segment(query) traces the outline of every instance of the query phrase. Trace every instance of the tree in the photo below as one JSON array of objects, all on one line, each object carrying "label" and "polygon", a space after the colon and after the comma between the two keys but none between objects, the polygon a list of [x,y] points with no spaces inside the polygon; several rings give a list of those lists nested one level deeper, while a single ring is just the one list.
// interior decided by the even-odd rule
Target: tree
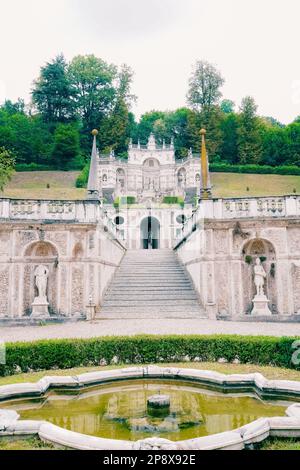
[{"label": "tree", "polygon": [[211,64],[205,61],[197,61],[195,67],[189,82],[189,89],[187,97],[188,101],[192,108],[198,111],[209,113],[214,106],[218,104],[222,94],[220,90],[225,81],[219,71]]},{"label": "tree", "polygon": [[287,148],[288,155],[287,159],[289,164],[300,166],[300,122],[298,123],[297,121],[288,125],[285,130],[288,138],[288,150]]},{"label": "tree", "polygon": [[43,67],[41,69],[40,76],[34,83],[34,87],[32,91],[32,100],[38,111],[42,116],[45,122],[49,123],[66,122],[73,118],[74,112],[74,107],[72,99],[73,95],[73,89],[67,74],[67,64],[63,55],[58,55],[53,61],[48,63]]},{"label": "tree", "polygon": [[18,102],[13,102],[10,100],[5,100],[4,105],[3,103],[2,109],[6,111],[6,112],[10,114],[14,114],[18,113],[25,114],[25,104],[24,100],[19,98],[17,101]]},{"label": "tree", "polygon": [[130,121],[129,112],[126,104],[124,100],[120,98],[117,102],[110,116],[104,121],[99,135],[99,139],[100,147],[104,149],[107,153],[110,150],[114,150],[116,154],[126,154],[130,138]]},{"label": "tree", "polygon": [[134,74],[132,70],[128,65],[124,64],[123,64],[119,73],[118,75],[117,98],[122,99],[129,109],[130,109],[133,102],[136,102],[137,98],[134,94],[131,93],[131,88],[133,80],[133,76]]},{"label": "tree", "polygon": [[69,169],[71,164],[77,159],[80,153],[79,138],[78,128],[71,124],[59,124],[55,130],[54,139],[54,146],[52,154],[52,158],[55,165],[59,170],[65,170]]},{"label": "tree", "polygon": [[5,184],[8,182],[12,175],[14,170],[15,160],[13,153],[11,151],[7,150],[3,147],[0,147],[0,191],[3,191]]},{"label": "tree", "polygon": [[230,114],[234,113],[235,107],[235,103],[231,100],[227,99],[223,99],[220,105],[220,107],[221,111],[225,114]]},{"label": "tree", "polygon": [[253,98],[247,95],[242,101],[240,112],[240,125],[238,131],[238,149],[239,163],[244,164],[260,164],[262,157],[262,139],[260,122],[256,115],[257,107]]},{"label": "tree", "polygon": [[239,120],[238,116],[234,113],[229,114],[225,115],[221,123],[221,129],[223,136],[223,140],[222,144],[220,148],[220,156],[222,161],[232,164],[238,163],[238,136]]},{"label": "tree", "polygon": [[68,76],[75,93],[75,104],[77,113],[82,118],[84,132],[88,132],[92,129],[100,127],[103,119],[108,116],[112,110],[115,103],[116,93],[114,82],[117,78],[117,66],[109,64],[91,54],[86,56],[76,56],[71,62],[68,69]]}]

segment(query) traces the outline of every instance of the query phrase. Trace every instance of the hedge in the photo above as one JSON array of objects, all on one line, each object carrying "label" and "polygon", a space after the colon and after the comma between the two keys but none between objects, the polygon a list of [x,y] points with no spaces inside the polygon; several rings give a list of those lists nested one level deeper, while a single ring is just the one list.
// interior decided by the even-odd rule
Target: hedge
[{"label": "hedge", "polygon": [[234,165],[223,163],[210,163],[210,171],[213,172],[236,173],[257,174],[269,174],[292,175],[300,175],[300,167],[296,166],[275,166],[275,167],[267,165],[257,165],[253,164],[243,165]]},{"label": "hedge", "polygon": [[16,167],[16,171],[19,172],[24,172],[43,171],[55,171],[55,170],[54,166],[48,165],[39,164],[35,163],[31,163],[29,164],[17,164]]},{"label": "hedge", "polygon": [[174,196],[165,196],[163,200],[163,203],[166,204],[170,204],[170,205],[174,204],[178,204],[182,207],[184,207],[184,199],[182,197]]},{"label": "hedge", "polygon": [[115,199],[113,204],[116,209],[122,206],[132,205],[136,203],[136,198],[133,196],[121,196],[123,197],[118,197]]},{"label": "hedge", "polygon": [[280,338],[225,335],[198,336],[146,336],[124,337],[108,337],[89,339],[46,340],[29,343],[7,343],[6,358],[6,365],[0,365],[0,376],[7,376],[22,372],[37,371],[55,369],[65,369],[83,366],[97,366],[106,363],[115,363],[117,357],[119,363],[128,364],[144,364],[164,362],[179,362],[196,360],[213,362],[224,357],[229,363],[238,358],[241,363],[250,363],[260,365],[270,365],[288,368],[300,369],[300,366],[292,364],[292,344],[296,338],[284,337]]}]

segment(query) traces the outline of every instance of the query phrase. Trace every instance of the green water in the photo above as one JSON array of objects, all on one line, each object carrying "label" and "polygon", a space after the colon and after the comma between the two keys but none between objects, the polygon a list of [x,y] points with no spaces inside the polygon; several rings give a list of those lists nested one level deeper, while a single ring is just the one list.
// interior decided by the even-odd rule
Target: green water
[{"label": "green water", "polygon": [[[79,394],[60,392],[52,392],[41,400],[29,400],[17,401],[5,405],[18,411],[22,419],[31,420],[46,420],[58,426],[80,433],[114,439],[137,440],[155,435],[175,441],[213,434],[237,428],[261,417],[284,416],[288,403],[276,401],[269,402],[263,401],[251,394],[227,394],[208,390],[182,382],[160,381],[141,381],[121,382],[89,389]],[[158,393],[170,395],[171,401],[170,410],[164,411],[161,415],[151,414],[147,408],[147,397]]]}]

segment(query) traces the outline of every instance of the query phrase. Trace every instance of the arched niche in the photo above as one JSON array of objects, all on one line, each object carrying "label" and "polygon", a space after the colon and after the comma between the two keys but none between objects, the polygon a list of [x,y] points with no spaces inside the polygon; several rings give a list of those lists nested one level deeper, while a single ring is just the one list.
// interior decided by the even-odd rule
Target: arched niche
[{"label": "arched niche", "polygon": [[75,260],[79,260],[83,258],[84,254],[84,252],[83,247],[81,242],[77,242],[74,247],[72,252],[72,256]]},{"label": "arched niche", "polygon": [[57,248],[52,243],[45,241],[41,241],[30,244],[25,250],[24,253],[23,302],[24,315],[30,315],[32,308],[32,304],[38,293],[35,283],[34,273],[37,266],[42,265],[46,266],[49,270],[47,289],[47,296],[49,304],[49,310],[50,314],[57,314],[57,299],[58,254]]},{"label": "arched niche", "polygon": [[184,188],[186,187],[186,183],[187,177],[186,170],[183,168],[182,168],[178,171],[177,175],[177,179],[178,187],[180,188]]},{"label": "arched niche", "polygon": [[154,158],[149,158],[144,161],[143,166],[143,189],[147,191],[148,190],[158,190],[160,187],[160,164],[158,160]]},{"label": "arched niche", "polygon": [[125,188],[125,184],[126,178],[125,172],[122,168],[118,168],[116,174],[116,181],[117,187],[122,188],[122,189]]},{"label": "arched niche", "polygon": [[244,313],[250,313],[252,309],[252,301],[256,293],[254,282],[254,267],[256,259],[260,258],[264,269],[267,275],[264,287],[265,293],[270,302],[269,305],[270,310],[275,314],[277,313],[277,300],[276,277],[276,252],[272,243],[266,239],[256,238],[247,242],[242,249],[242,275],[244,302]]}]

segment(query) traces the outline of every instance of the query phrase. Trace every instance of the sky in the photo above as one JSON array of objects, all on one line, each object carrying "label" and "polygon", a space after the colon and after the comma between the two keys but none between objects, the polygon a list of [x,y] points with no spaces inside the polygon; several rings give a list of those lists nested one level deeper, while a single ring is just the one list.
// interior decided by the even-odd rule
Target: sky
[{"label": "sky", "polygon": [[79,54],[93,54],[117,66],[126,63],[135,71],[133,91],[139,99],[133,110],[137,116],[154,109],[171,110],[185,105],[189,78],[196,60],[207,60],[219,69],[226,81],[222,90],[224,98],[233,100],[239,106],[242,98],[247,95],[253,96],[257,102],[259,114],[273,117],[286,124],[300,114],[300,73],[299,32],[300,0],[176,0],[0,0],[0,101],[22,97],[29,102],[33,79],[38,76],[40,67],[62,52],[68,60]]}]

